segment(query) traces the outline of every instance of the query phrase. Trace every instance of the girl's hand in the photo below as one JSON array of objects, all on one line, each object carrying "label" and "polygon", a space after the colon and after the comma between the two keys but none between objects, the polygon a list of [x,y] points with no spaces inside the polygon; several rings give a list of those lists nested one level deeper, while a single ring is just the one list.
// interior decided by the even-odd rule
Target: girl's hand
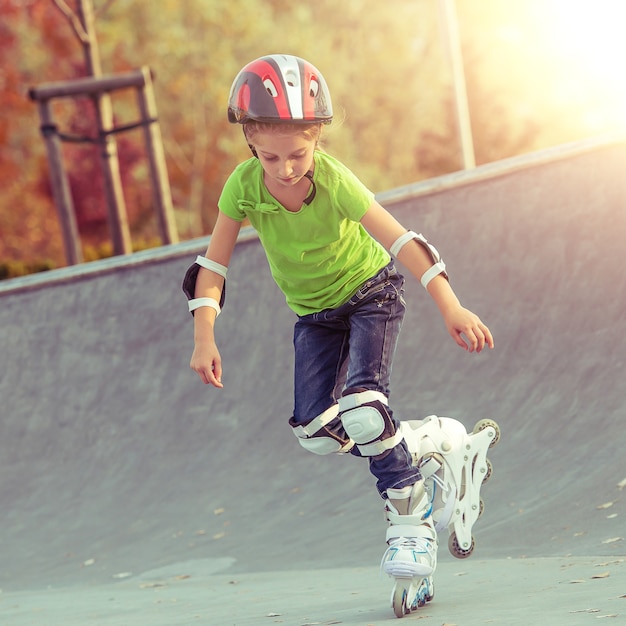
[{"label": "girl's hand", "polygon": [[444,320],[449,333],[458,345],[466,351],[480,353],[486,344],[490,349],[494,349],[494,341],[490,331],[477,315],[459,305],[450,309],[444,316]]},{"label": "girl's hand", "polygon": [[221,357],[214,341],[210,341],[198,342],[197,340],[191,359],[190,366],[200,377],[203,383],[212,385],[218,388],[224,388],[221,380],[222,374]]}]

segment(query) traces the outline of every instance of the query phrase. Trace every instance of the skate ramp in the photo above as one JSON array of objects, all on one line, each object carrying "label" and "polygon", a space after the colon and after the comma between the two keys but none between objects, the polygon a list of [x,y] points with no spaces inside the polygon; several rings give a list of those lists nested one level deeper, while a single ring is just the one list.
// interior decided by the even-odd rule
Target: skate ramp
[{"label": "skate ramp", "polygon": [[[376,567],[384,546],[383,509],[364,461],[350,457],[317,457],[302,451],[286,424],[292,408],[292,316],[272,281],[259,243],[250,232],[244,232],[230,266],[226,307],[216,326],[224,367],[224,390],[205,387],[188,367],[192,346],[192,323],[179,285],[186,268],[208,243],[203,240],[0,283],[0,517],[1,521],[0,624],[314,623],[309,612],[292,621],[265,613],[264,592],[292,580],[291,602],[312,610],[342,603],[341,623],[364,624],[394,616],[386,605],[389,583],[379,580]],[[603,138],[504,161],[380,194],[379,198],[404,224],[428,236],[444,254],[454,287],[465,305],[479,313],[495,334],[496,350],[478,355],[465,355],[449,338],[433,304],[414,280],[407,285],[408,312],[392,376],[392,405],[403,420],[435,413],[460,419],[469,429],[481,417],[499,422],[503,440],[489,455],[495,471],[483,490],[487,510],[475,528],[476,553],[461,563],[440,550],[442,580],[463,587],[454,576],[475,572],[467,592],[475,602],[484,579],[501,585],[511,564],[536,564],[519,576],[540,581],[543,558],[562,573],[558,583],[577,578],[564,571],[573,564],[587,563],[584,592],[595,598],[600,585],[626,585],[625,423],[624,362],[626,355],[626,179],[626,139]],[[166,597],[142,596],[135,617],[104,599],[128,589],[156,595],[169,580]],[[358,607],[371,600],[374,613],[354,615],[349,593],[331,590],[333,573],[359,586]],[[175,599],[189,609],[189,621],[151,612]],[[549,602],[549,589],[575,593],[551,579],[537,584],[532,602]],[[62,612],[75,597],[90,598],[83,614]],[[591,575],[611,571],[592,591]],[[247,589],[227,585],[244,577]],[[498,615],[498,603],[491,597],[491,615]],[[276,587],[272,602],[286,595]]]}]

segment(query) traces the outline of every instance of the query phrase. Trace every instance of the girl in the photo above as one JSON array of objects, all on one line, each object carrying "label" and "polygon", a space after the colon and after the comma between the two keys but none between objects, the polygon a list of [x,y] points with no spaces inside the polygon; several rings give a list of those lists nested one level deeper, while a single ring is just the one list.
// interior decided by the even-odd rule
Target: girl
[{"label": "girl", "polygon": [[444,265],[436,250],[420,235],[407,230],[374,199],[374,195],[342,164],[317,148],[323,126],[332,120],[331,98],[325,80],[316,68],[297,56],[271,55],[252,61],[239,72],[230,90],[228,120],[241,125],[254,156],[238,166],[228,179],[219,200],[219,213],[205,258],[200,256],[187,273],[184,286],[194,318],[195,346],[190,365],[205,383],[222,388],[222,364],[214,333],[214,322],[221,309],[227,267],[244,217],[257,230],[275,280],[298,318],[294,328],[295,372],[294,411],[289,423],[303,448],[317,454],[344,452],[367,458],[385,507],[389,525],[383,567],[388,575],[430,577],[436,566],[437,538],[430,515],[430,505],[419,470],[411,464],[411,457],[388,402],[391,365],[404,313],[403,279],[390,255],[390,251],[422,283],[438,307],[450,335],[460,347],[472,353],[494,345],[490,331],[474,313],[462,307],[449,284]]}]

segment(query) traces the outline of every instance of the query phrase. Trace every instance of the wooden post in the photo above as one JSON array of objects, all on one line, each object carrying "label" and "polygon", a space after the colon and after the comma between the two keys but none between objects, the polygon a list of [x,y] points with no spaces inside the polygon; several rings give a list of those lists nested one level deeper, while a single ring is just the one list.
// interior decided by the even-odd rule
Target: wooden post
[{"label": "wooden post", "polygon": [[[108,209],[109,225],[115,254],[128,254],[132,252],[132,245],[126,207],[123,195],[116,142],[113,136],[107,133],[113,129],[113,113],[110,95],[106,92],[98,91],[93,96],[98,130],[101,162],[103,171],[105,196]],[[77,0],[77,14],[83,29],[85,36],[81,41],[83,48],[88,76],[102,77],[102,72],[94,25],[94,18],[93,7],[91,0]]]},{"label": "wooden post", "polygon": [[54,127],[49,100],[39,100],[38,107],[48,158],[50,170],[50,178],[54,202],[59,216],[61,227],[67,265],[73,265],[83,262],[83,257],[70,188],[63,164],[61,142],[56,132],[51,132]]},{"label": "wooden post", "polygon": [[159,124],[157,120],[157,110],[152,83],[151,73],[148,67],[141,68],[144,80],[143,88],[137,88],[138,103],[144,125],[144,135],[149,162],[150,174],[152,182],[153,201],[157,214],[157,219],[162,242],[166,244],[178,243],[178,238],[171,196],[171,191],[168,178]]}]

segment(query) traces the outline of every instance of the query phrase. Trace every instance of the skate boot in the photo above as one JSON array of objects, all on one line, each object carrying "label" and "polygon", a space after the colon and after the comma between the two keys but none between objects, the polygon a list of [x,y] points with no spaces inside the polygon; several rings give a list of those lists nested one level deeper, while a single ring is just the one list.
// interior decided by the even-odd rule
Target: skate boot
[{"label": "skate boot", "polygon": [[381,567],[384,572],[395,579],[391,602],[396,616],[400,617],[422,606],[434,596],[432,575],[436,567],[437,553],[437,538],[431,514],[432,509],[430,496],[425,489],[422,480],[415,484],[401,489],[388,489],[385,507],[386,515],[389,525],[386,535],[388,547],[382,559]]},{"label": "skate boot", "polygon": [[467,558],[472,554],[475,544],[471,529],[484,510],[484,504],[480,496],[481,485],[491,476],[492,466],[486,456],[487,450],[499,441],[500,429],[493,420],[480,420],[470,434],[458,420],[444,417],[429,416],[423,420],[401,422],[401,429],[413,458],[413,464],[421,469],[425,488],[431,499],[433,510],[432,515],[437,533],[448,527],[449,533],[448,548],[455,558]]}]

